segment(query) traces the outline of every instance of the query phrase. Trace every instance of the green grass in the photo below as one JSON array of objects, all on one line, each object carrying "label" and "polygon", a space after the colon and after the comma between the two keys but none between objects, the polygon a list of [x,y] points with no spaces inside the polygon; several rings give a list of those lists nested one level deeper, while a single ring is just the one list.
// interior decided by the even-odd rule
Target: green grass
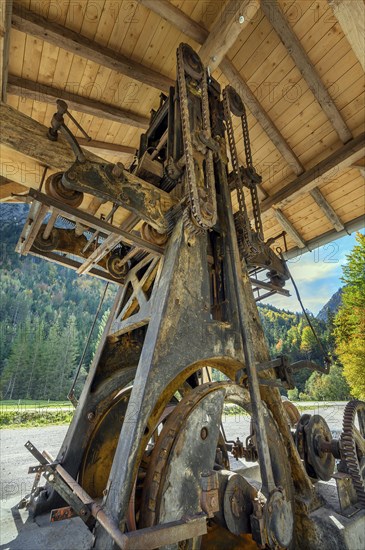
[{"label": "green grass", "polygon": [[59,409],[64,408],[68,408],[72,409],[72,405],[70,401],[57,401],[35,400],[0,400],[0,411],[21,410],[33,409],[37,410],[42,409],[42,410],[50,408],[50,409],[55,408]]},{"label": "green grass", "polygon": [[20,410],[0,411],[0,426],[3,430],[5,428],[30,427],[38,427],[50,425],[58,425],[69,424],[72,419],[73,414],[73,410],[56,410],[48,409],[43,411],[39,410]]},{"label": "green grass", "polygon": [[68,401],[22,400],[5,400],[0,402],[0,428],[34,427],[38,427],[50,425],[60,425],[70,423],[74,410],[72,404]]}]

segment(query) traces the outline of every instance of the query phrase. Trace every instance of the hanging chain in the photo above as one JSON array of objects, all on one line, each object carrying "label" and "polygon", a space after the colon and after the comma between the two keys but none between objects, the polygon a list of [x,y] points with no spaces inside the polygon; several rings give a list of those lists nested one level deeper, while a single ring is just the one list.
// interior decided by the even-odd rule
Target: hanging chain
[{"label": "hanging chain", "polygon": [[225,88],[223,92],[223,103],[225,120],[233,170],[237,195],[239,209],[236,223],[236,227],[239,247],[241,256],[246,255],[248,250],[250,254],[256,251],[251,239],[252,231],[251,225],[248,216],[244,193],[244,186],[242,178],[234,135],[231,113],[231,108],[228,88]]}]

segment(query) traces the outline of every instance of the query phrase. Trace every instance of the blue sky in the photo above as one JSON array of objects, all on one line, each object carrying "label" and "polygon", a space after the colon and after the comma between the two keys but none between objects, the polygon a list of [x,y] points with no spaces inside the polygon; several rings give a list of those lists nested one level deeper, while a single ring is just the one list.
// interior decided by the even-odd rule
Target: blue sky
[{"label": "blue sky", "polygon": [[[297,285],[305,308],[310,310],[315,316],[323,306],[338,289],[342,284],[340,278],[342,274],[341,266],[346,262],[346,257],[353,248],[355,244],[355,240],[356,232],[314,250],[306,253],[299,257],[288,261],[288,266]],[[301,309],[297,299],[291,282],[287,282],[286,288],[290,291],[291,297],[287,297],[276,295],[260,302],[263,304],[270,304],[279,308],[284,308],[293,311],[300,311]]]}]

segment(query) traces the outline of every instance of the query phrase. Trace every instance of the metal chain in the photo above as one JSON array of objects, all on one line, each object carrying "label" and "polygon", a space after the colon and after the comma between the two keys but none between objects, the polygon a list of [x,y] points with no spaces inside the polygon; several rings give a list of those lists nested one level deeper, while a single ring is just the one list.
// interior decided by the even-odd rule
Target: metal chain
[{"label": "metal chain", "polygon": [[247,254],[247,251],[254,252],[255,250],[252,243],[251,235],[252,231],[250,222],[248,217],[244,194],[243,185],[235,140],[231,115],[231,110],[229,97],[227,87],[223,92],[223,103],[225,120],[233,170],[235,176],[235,180],[239,209],[239,213],[237,219],[236,227],[238,235],[238,242],[241,255]]},{"label": "metal chain", "polygon": [[[243,139],[245,151],[246,163],[248,169],[251,174],[255,173],[255,170],[253,166],[252,153],[250,141],[247,117],[246,110],[242,102],[243,109],[243,113],[241,117],[242,131],[243,135]],[[251,197],[253,212],[255,227],[257,233],[260,240],[264,242],[263,229],[260,207],[257,190],[257,186],[254,182],[250,186]]]},{"label": "metal chain", "polygon": [[[216,221],[216,206],[214,176],[213,163],[211,154],[211,162],[208,153],[206,179],[208,184],[209,192],[208,200],[212,203],[214,212],[211,220],[204,217],[201,211],[199,191],[197,186],[194,162],[193,147],[190,124],[188,96],[184,65],[184,45],[180,44],[177,53],[177,77],[179,92],[180,106],[184,147],[185,163],[185,179],[188,189],[190,205],[190,213],[199,232],[199,228],[206,230],[212,227]],[[204,130],[210,132],[209,108],[206,78],[205,72],[202,76],[202,109]],[[185,214],[185,221],[189,217]],[[204,200],[207,200],[205,196]]]}]

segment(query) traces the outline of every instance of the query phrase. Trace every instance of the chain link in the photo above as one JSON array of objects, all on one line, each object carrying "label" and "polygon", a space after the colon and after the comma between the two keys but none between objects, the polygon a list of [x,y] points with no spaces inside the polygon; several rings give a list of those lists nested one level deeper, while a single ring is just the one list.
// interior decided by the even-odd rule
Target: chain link
[{"label": "chain link", "polygon": [[[200,228],[204,230],[210,229],[216,222],[217,217],[213,159],[213,152],[208,148],[206,158],[206,172],[207,192],[200,195],[196,179],[196,175],[194,162],[194,149],[190,124],[189,107],[187,85],[184,64],[184,48],[190,47],[180,43],[177,53],[177,77],[178,83],[183,137],[185,161],[185,181],[189,197],[190,207],[190,213],[193,223]],[[201,95],[203,127],[203,131],[206,132],[207,138],[211,135],[208,95],[206,74],[204,70],[201,76]],[[202,210],[209,202],[212,206],[212,211],[210,216],[205,216]]]}]

